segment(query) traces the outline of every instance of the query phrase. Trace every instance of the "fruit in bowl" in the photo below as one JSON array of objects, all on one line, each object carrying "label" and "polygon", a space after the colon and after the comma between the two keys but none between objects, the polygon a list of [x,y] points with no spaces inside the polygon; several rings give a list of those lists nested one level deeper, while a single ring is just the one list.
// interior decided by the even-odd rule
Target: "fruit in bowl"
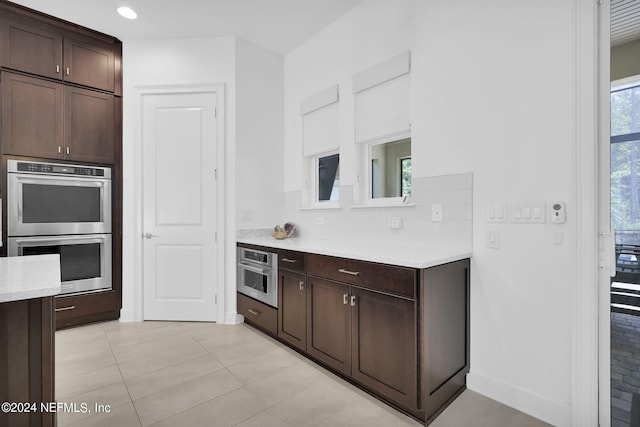
[{"label": "fruit in bowl", "polygon": [[272,236],[277,239],[283,239],[289,237],[293,234],[295,229],[295,225],[292,223],[288,222],[283,225],[285,226],[276,225],[271,233]]}]

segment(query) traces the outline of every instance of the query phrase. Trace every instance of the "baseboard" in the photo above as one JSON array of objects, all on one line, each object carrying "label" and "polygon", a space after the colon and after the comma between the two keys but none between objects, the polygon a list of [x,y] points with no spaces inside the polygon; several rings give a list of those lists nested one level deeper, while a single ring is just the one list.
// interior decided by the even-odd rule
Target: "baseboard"
[{"label": "baseboard", "polygon": [[235,311],[231,312],[226,312],[225,315],[224,324],[232,325],[242,323],[244,320],[244,316],[243,316]]},{"label": "baseboard", "polygon": [[545,422],[557,427],[571,427],[571,410],[569,405],[556,402],[506,383],[485,376],[472,371],[467,376],[467,388],[474,391]]}]

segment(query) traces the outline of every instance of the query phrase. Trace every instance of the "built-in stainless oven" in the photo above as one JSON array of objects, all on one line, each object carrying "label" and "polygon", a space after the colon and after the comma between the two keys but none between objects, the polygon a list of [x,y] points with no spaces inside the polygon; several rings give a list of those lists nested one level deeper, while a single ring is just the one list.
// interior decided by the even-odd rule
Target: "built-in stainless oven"
[{"label": "built-in stainless oven", "polygon": [[238,268],[237,273],[237,291],[271,306],[277,308],[278,294],[278,273],[277,269],[278,263],[277,254],[259,250],[241,247],[237,247]]},{"label": "built-in stainless oven", "polygon": [[111,169],[106,167],[87,166],[8,160],[7,165],[8,176],[7,199],[7,226],[8,236],[34,236],[111,233]]},{"label": "built-in stainless oven", "polygon": [[22,256],[48,254],[60,254],[61,284],[61,295],[76,293],[110,290],[112,286],[112,240],[110,234],[90,234],[88,235],[75,235],[15,237],[9,237],[7,242],[8,256]]}]

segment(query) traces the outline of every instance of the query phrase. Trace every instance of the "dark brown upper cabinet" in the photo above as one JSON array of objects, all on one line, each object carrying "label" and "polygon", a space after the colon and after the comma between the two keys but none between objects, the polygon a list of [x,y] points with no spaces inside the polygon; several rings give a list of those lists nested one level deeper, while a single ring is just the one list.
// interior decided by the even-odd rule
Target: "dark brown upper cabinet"
[{"label": "dark brown upper cabinet", "polygon": [[107,164],[113,163],[115,154],[115,99],[113,95],[13,73],[2,72],[2,150],[4,154],[9,154],[52,159],[58,159]]},{"label": "dark brown upper cabinet", "polygon": [[64,39],[64,74],[63,79],[70,82],[103,90],[113,92],[115,88],[115,53],[112,45],[100,43],[96,40],[86,40],[74,39],[68,37]]},{"label": "dark brown upper cabinet", "polygon": [[2,67],[9,68],[47,77],[61,79],[63,63],[63,39],[61,34],[15,22],[3,21],[1,34],[2,38]]},{"label": "dark brown upper cabinet", "polygon": [[2,97],[1,101],[2,115],[2,153],[47,158],[63,158],[64,132],[63,120],[64,114],[64,88],[61,84],[46,80],[10,73],[2,72]]},{"label": "dark brown upper cabinet", "polygon": [[65,86],[64,133],[64,159],[84,162],[113,163],[114,159],[115,135],[115,104],[113,95],[71,86]]},{"label": "dark brown upper cabinet", "polygon": [[1,24],[2,48],[0,58],[2,67],[45,77],[59,79],[68,82],[110,92],[120,92],[120,85],[116,85],[120,75],[116,70],[120,63],[119,56],[120,52],[119,43],[115,44],[97,38],[93,38],[79,34],[72,35],[64,32],[56,32],[54,28],[34,21],[32,25],[19,21],[2,20]]}]

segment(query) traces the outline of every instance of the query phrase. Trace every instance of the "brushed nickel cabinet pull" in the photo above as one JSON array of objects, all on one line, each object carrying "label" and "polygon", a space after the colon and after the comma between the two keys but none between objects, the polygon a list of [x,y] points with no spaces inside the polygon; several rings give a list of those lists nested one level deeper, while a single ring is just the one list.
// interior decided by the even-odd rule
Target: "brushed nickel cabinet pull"
[{"label": "brushed nickel cabinet pull", "polygon": [[60,73],[60,66],[58,65],[56,65],[56,73]]},{"label": "brushed nickel cabinet pull", "polygon": [[304,290],[304,281],[300,281],[299,284],[299,290],[302,291]]},{"label": "brushed nickel cabinet pull", "polygon": [[66,75],[69,76],[70,74],[70,68],[68,67],[66,67]]},{"label": "brushed nickel cabinet pull", "polygon": [[55,309],[55,312],[67,311],[72,310],[76,308],[74,304],[73,306],[70,306],[58,308]]},{"label": "brushed nickel cabinet pull", "polygon": [[66,147],[66,154],[69,155],[70,153],[70,147]]},{"label": "brushed nickel cabinet pull", "polygon": [[58,154],[62,154],[62,147],[60,146],[58,146]]},{"label": "brushed nickel cabinet pull", "polygon": [[254,316],[258,316],[262,313],[252,308],[251,308],[247,311],[251,314],[256,315]]},{"label": "brushed nickel cabinet pull", "polygon": [[355,296],[351,296],[351,300],[350,304],[352,307],[356,305],[356,298]]},{"label": "brushed nickel cabinet pull", "polygon": [[357,276],[361,273],[356,271],[351,271],[344,269],[339,269],[338,271],[342,273],[351,275],[356,276]]},{"label": "brushed nickel cabinet pull", "polygon": [[296,263],[297,261],[298,260],[294,260],[286,258],[282,258],[283,263],[284,262],[291,263]]},{"label": "brushed nickel cabinet pull", "polygon": [[343,303],[344,305],[348,304],[348,299],[349,295],[347,294],[343,294]]}]

